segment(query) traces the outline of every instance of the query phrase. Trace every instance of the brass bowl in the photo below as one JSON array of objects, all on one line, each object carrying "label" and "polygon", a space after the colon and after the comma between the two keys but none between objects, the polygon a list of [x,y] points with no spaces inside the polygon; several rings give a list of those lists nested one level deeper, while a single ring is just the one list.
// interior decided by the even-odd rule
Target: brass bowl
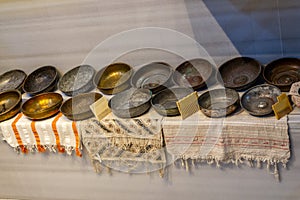
[{"label": "brass bowl", "polygon": [[250,114],[256,116],[262,116],[267,115],[273,113],[272,106],[274,104],[277,102],[277,96],[281,95],[281,91],[278,87],[271,85],[267,84],[263,84],[261,85],[255,86],[251,88],[242,95],[241,100],[241,104],[242,108],[248,112]]},{"label": "brass bowl", "polygon": [[22,97],[21,93],[17,90],[9,90],[11,91],[7,91],[0,93],[0,122],[7,120],[13,117],[20,111],[21,107]]},{"label": "brass bowl", "polygon": [[56,88],[57,83],[59,79],[59,74],[56,68],[52,66],[44,66],[37,69],[30,74],[28,76],[25,80],[23,87],[24,91],[30,95],[34,96],[41,93],[54,91]]},{"label": "brass bowl", "polygon": [[109,105],[115,115],[121,118],[132,118],[137,117],[145,113],[150,109],[151,105],[150,101],[152,96],[152,92],[148,89],[140,89],[132,88],[130,89],[117,94],[109,100]]},{"label": "brass bowl", "polygon": [[64,74],[61,78],[58,83],[58,87],[65,95],[70,96],[74,96],[81,93],[85,93],[90,91],[95,88],[94,87],[93,80],[95,73],[95,72],[94,68],[88,65],[81,65],[72,69]]},{"label": "brass bowl", "polygon": [[173,72],[173,70],[171,66],[166,63],[162,62],[154,62],[143,66],[135,72],[133,76],[132,75],[131,83],[133,87],[140,88],[149,89],[153,92],[151,93],[156,93],[164,89],[168,86],[170,85]]},{"label": "brass bowl", "polygon": [[84,120],[90,118],[94,116],[90,108],[90,104],[91,105],[101,98],[103,96],[99,93],[95,93],[94,92],[90,93],[83,93],[68,99],[61,105],[60,110],[67,118],[73,121],[77,121]]},{"label": "brass bowl", "polygon": [[22,91],[22,87],[27,76],[25,72],[21,70],[12,70],[7,72],[6,72],[0,76],[0,92],[2,92],[10,90],[19,90],[21,93]]},{"label": "brass bowl", "polygon": [[173,75],[173,81],[178,85],[181,87],[191,87],[195,90],[198,90],[206,86],[206,84],[210,77],[213,75],[214,67],[211,63],[206,60],[198,58],[199,59],[194,59],[187,61],[184,62],[177,67],[174,74]]},{"label": "brass bowl", "polygon": [[94,85],[104,94],[105,94],[109,95],[118,93],[123,91],[129,88],[130,86],[130,82],[129,82],[133,72],[133,69],[128,65],[124,63],[114,63],[100,70],[96,75],[94,79]]},{"label": "brass bowl", "polygon": [[262,69],[262,67],[260,63],[254,59],[249,57],[238,57],[230,60],[226,62],[219,67],[219,72],[225,87],[237,90],[245,90],[252,86],[258,79],[261,73]]},{"label": "brass bowl", "polygon": [[264,78],[268,84],[271,84],[281,89],[281,91],[287,92],[289,91],[292,84],[296,82],[300,81],[300,59],[296,58],[283,58],[273,61],[265,66],[263,74]]},{"label": "brass bowl", "polygon": [[220,89],[216,89],[208,91],[200,95],[198,99],[198,103],[202,113],[209,117],[216,118],[220,117],[224,117],[231,114],[238,108],[239,104],[239,95],[235,90],[226,88],[222,88]]},{"label": "brass bowl", "polygon": [[60,94],[52,92],[48,92],[50,93],[45,93],[37,95],[29,99],[23,103],[22,107],[22,111],[24,115],[33,120],[39,120],[48,118],[58,113],[63,100],[62,96]]},{"label": "brass bowl", "polygon": [[157,112],[158,113],[163,116],[176,116],[180,115],[179,109],[178,108],[176,102],[185,97],[193,92],[193,90],[188,88],[182,88],[178,87],[176,88],[168,88],[161,91],[154,96],[151,101],[152,106]]}]

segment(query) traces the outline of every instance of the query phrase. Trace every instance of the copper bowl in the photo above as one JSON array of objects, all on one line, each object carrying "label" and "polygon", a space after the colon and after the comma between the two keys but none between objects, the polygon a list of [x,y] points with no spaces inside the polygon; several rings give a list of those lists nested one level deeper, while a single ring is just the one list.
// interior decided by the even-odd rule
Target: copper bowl
[{"label": "copper bowl", "polygon": [[132,86],[139,88],[149,89],[153,92],[151,93],[156,93],[164,89],[168,86],[170,85],[173,72],[173,70],[171,66],[166,63],[162,62],[152,62],[154,63],[147,64],[143,66],[136,71],[132,77],[131,82]]},{"label": "copper bowl", "polygon": [[37,69],[30,74],[29,74],[24,83],[23,88],[26,93],[33,96],[41,93],[54,91],[56,89],[57,83],[59,79],[59,74],[56,68],[52,66],[44,66]]},{"label": "copper bowl", "polygon": [[176,116],[180,115],[180,113],[177,105],[176,102],[185,97],[193,92],[193,90],[188,88],[183,88],[177,87],[175,88],[168,88],[161,91],[154,96],[151,101],[152,106],[157,112],[158,113],[163,116]]},{"label": "copper bowl", "polygon": [[94,79],[94,85],[104,94],[105,94],[109,95],[118,93],[123,91],[129,88],[130,86],[130,82],[129,82],[133,72],[133,69],[128,65],[124,63],[114,63],[100,70],[96,75]]},{"label": "copper bowl", "polygon": [[209,117],[216,118],[220,117],[224,117],[231,114],[238,108],[239,104],[239,95],[235,90],[227,88],[223,88],[219,89],[216,89],[208,91],[200,95],[198,99],[198,103],[203,114],[204,114]]},{"label": "copper bowl", "polygon": [[241,100],[241,106],[250,114],[256,116],[262,116],[267,115],[273,113],[272,106],[274,104],[277,102],[277,97],[281,94],[281,90],[277,87],[272,85],[267,84],[263,84],[261,85],[255,86],[251,88],[242,95]]},{"label": "copper bowl", "polygon": [[94,92],[90,93],[83,93],[68,99],[61,105],[60,110],[68,119],[75,121],[85,120],[94,116],[90,108],[90,104],[91,105],[101,98],[103,96],[99,93],[95,93]]},{"label": "copper bowl", "polygon": [[81,65],[72,69],[64,74],[61,78],[58,83],[58,87],[65,95],[70,96],[74,96],[81,93],[85,93],[90,91],[95,88],[94,87],[93,80],[95,73],[95,72],[94,68],[88,65]]},{"label": "copper bowl", "polygon": [[194,59],[187,61],[184,62],[177,67],[173,75],[173,81],[178,85],[182,87],[191,87],[195,90],[201,89],[201,88],[205,87],[207,82],[212,75],[214,70],[214,66],[209,62],[207,60],[198,58],[199,59]]},{"label": "copper bowl", "polygon": [[37,95],[29,99],[23,103],[22,107],[22,111],[24,115],[33,120],[39,120],[48,118],[58,113],[63,100],[62,96],[60,94],[52,92],[48,92],[50,93],[45,93]]},{"label": "copper bowl", "polygon": [[0,93],[0,122],[7,120],[13,117],[20,111],[21,107],[22,97],[21,93],[17,90],[9,90],[11,91],[7,91]]},{"label": "copper bowl", "polygon": [[0,92],[2,92],[10,90],[19,90],[21,93],[22,91],[22,87],[27,76],[25,72],[21,70],[12,70],[7,72],[6,72],[0,76]]},{"label": "copper bowl", "polygon": [[219,67],[219,72],[225,87],[237,90],[245,90],[252,86],[258,79],[260,75],[262,70],[262,66],[259,62],[252,58],[246,57],[238,57],[230,60],[226,62]]},{"label": "copper bowl", "polygon": [[296,82],[300,81],[300,59],[296,58],[282,58],[269,63],[264,69],[264,70],[263,74],[264,78],[268,84],[271,84],[281,89],[281,91],[287,92],[289,91],[292,84]]},{"label": "copper bowl", "polygon": [[121,118],[132,118],[137,117],[145,113],[150,109],[151,105],[150,101],[152,96],[152,92],[148,89],[136,88],[132,88],[130,89],[117,94],[109,100],[109,105],[115,115]]}]

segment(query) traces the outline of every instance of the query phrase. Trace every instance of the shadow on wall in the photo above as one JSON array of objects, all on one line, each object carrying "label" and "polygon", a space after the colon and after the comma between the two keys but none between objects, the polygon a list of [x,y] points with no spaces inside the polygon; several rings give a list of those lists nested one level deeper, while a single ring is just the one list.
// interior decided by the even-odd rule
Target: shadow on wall
[{"label": "shadow on wall", "polygon": [[[300,57],[300,27],[298,23],[300,19],[300,1],[296,0],[242,0],[202,0],[217,22],[238,51],[243,56],[248,56],[256,58],[263,63],[267,63],[280,57]],[[190,17],[191,22],[196,39],[199,43],[199,32],[204,30],[197,30],[197,23],[201,23],[196,16]],[[186,5],[189,13],[190,9],[195,11],[195,6],[197,6],[197,1],[191,0],[186,0]],[[214,56],[219,56],[214,54],[214,52],[208,52]]]}]

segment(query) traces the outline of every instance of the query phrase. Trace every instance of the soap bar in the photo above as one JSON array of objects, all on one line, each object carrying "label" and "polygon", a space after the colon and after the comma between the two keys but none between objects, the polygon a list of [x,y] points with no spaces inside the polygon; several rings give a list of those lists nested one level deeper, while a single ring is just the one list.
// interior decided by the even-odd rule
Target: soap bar
[{"label": "soap bar", "polygon": [[99,121],[106,117],[110,112],[111,114],[111,109],[109,108],[107,99],[104,97],[101,98],[93,104],[90,107],[92,111],[95,116]]},{"label": "soap bar", "polygon": [[286,94],[284,93],[281,94],[281,95],[277,97],[278,102],[273,105],[272,104],[272,108],[275,114],[276,119],[278,119],[278,120],[288,114],[292,111],[292,107]]},{"label": "soap bar", "polygon": [[199,111],[200,109],[198,102],[198,96],[197,92],[194,92],[189,95],[183,98],[176,102],[178,108],[181,115],[182,119],[185,119],[195,113]]}]

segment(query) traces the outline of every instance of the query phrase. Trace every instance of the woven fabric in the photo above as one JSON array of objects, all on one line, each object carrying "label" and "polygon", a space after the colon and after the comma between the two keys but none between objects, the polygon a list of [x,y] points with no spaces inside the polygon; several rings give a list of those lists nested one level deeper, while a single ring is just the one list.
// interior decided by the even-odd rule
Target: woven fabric
[{"label": "woven fabric", "polygon": [[82,134],[82,140],[83,144],[86,148],[89,155],[95,168],[96,172],[101,172],[102,168],[105,167],[116,170],[125,172],[138,173],[150,172],[159,169],[163,169],[166,162],[165,153],[163,147],[163,141],[161,129],[161,117],[154,118],[147,115],[142,118],[126,119],[120,119],[111,114],[99,121],[95,117],[80,123],[80,130]]},{"label": "woven fabric", "polygon": [[46,150],[53,152],[58,151],[62,153],[65,152],[70,155],[71,155],[74,150],[78,156],[81,156],[80,150],[81,148],[81,140],[79,132],[78,134],[77,126],[75,122],[69,120],[60,113],[53,117],[45,120],[39,121],[33,121],[29,119],[25,116],[20,113],[18,115],[6,121],[0,123],[0,132],[2,136],[2,139],[6,141],[9,145],[19,152],[20,151],[24,152],[23,153],[39,151],[37,152],[43,152]]},{"label": "woven fabric", "polygon": [[245,112],[224,118],[208,118],[199,112],[189,118],[185,121],[179,122],[177,118],[165,118],[163,122],[163,130],[165,138],[167,150],[173,157],[174,161],[179,158],[186,159],[192,159],[200,162],[203,161],[210,163],[216,163],[219,167],[221,163],[234,163],[238,164],[246,160],[251,163],[256,162],[259,167],[261,162],[265,162],[269,165],[275,166],[275,173],[278,173],[277,168],[278,163],[285,165],[290,157],[290,147],[287,121],[287,117],[277,120],[273,117],[254,117]]}]

